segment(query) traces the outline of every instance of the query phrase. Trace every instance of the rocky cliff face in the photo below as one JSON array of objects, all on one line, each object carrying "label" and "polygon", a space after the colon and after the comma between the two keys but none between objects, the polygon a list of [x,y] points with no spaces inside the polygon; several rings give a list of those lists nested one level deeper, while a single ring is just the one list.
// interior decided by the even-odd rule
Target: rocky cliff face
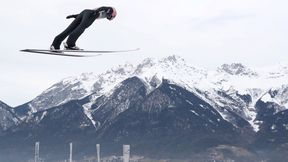
[{"label": "rocky cliff face", "polygon": [[20,123],[21,121],[15,114],[12,109],[11,107],[4,103],[0,101],[0,135],[5,131],[11,127],[13,127]]}]

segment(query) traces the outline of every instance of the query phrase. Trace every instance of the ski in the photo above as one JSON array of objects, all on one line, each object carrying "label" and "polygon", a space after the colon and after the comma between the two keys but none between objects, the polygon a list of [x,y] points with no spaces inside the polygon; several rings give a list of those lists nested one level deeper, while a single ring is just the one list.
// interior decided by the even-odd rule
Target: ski
[{"label": "ski", "polygon": [[123,50],[57,50],[53,51],[45,49],[25,49],[20,51],[27,52],[36,51],[51,52],[71,52],[86,53],[113,53],[126,52],[130,52],[140,50],[140,48],[135,48],[137,49]]},{"label": "ski", "polygon": [[[40,54],[44,54],[62,56],[80,57],[92,57],[99,56],[106,53],[114,53],[127,52],[131,52],[136,51],[141,49],[139,48],[135,48],[137,49],[125,50],[55,50],[55,51],[44,49],[24,49],[19,51],[24,52],[26,52]],[[76,53],[96,53],[98,54],[90,55],[92,54],[87,55],[81,54],[74,54]]]},{"label": "ski", "polygon": [[73,54],[68,54],[63,52],[53,51],[47,50],[43,51],[31,50],[25,49],[27,50],[21,50],[21,52],[25,52],[38,54],[53,55],[58,56],[62,56],[77,57],[90,57],[99,56],[103,54],[91,55]]},{"label": "ski", "polygon": [[[101,50],[96,51],[88,50],[55,50],[55,51],[44,49],[27,49],[19,50],[22,52],[26,52],[40,54],[52,55],[61,56],[79,57],[92,57],[99,56],[106,53],[112,53],[127,52],[131,52],[139,50],[141,48],[135,48],[137,49],[125,50],[109,50],[105,51]],[[98,54],[90,55],[92,54],[87,55],[81,54],[74,54],[76,53],[96,53]]]}]

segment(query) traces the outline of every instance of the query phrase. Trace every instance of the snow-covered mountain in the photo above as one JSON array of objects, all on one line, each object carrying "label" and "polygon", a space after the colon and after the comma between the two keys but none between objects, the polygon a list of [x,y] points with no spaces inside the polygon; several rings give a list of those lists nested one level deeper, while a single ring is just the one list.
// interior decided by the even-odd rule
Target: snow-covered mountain
[{"label": "snow-covered mountain", "polygon": [[[245,157],[237,157],[239,152],[234,152],[234,158],[246,161],[259,161],[265,157],[270,158],[276,156],[281,158],[287,154],[277,151],[271,152],[278,149],[282,151],[286,149],[288,126],[287,106],[288,94],[288,86],[286,82],[288,78],[288,69],[284,66],[261,68],[249,68],[239,63],[225,64],[214,70],[207,70],[191,66],[178,56],[170,56],[163,59],[146,59],[137,65],[127,64],[115,67],[101,74],[86,73],[76,77],[69,77],[53,85],[33,100],[12,110],[24,120],[18,126],[8,130],[0,143],[3,148],[0,152],[0,156],[9,161],[15,157],[7,157],[5,151],[14,143],[16,148],[27,144],[25,151],[19,151],[25,153],[22,157],[29,156],[31,141],[40,140],[46,147],[50,154],[62,156],[67,142],[74,141],[81,153],[90,151],[93,155],[96,141],[112,147],[103,152],[115,152],[120,144],[129,143],[138,154],[147,154],[155,156],[172,154],[188,157],[194,152],[201,152],[201,158],[206,157],[207,149],[216,154],[223,154],[228,151],[242,150],[246,152]],[[264,148],[270,151],[273,155],[262,153]],[[247,151],[252,148],[256,152],[260,151],[260,155]],[[47,155],[46,159],[52,158]],[[283,161],[288,161],[285,157]]]},{"label": "snow-covered mountain", "polygon": [[[87,150],[94,152],[94,147],[93,143],[99,142],[104,145],[111,146],[107,152],[115,152],[117,147],[122,143],[127,142],[137,149],[146,148],[138,153],[148,153],[152,156],[162,152],[166,155],[172,152],[177,151],[175,155],[181,154],[187,156],[192,152],[197,150],[200,144],[202,149],[221,144],[228,144],[232,143],[236,145],[247,143],[247,140],[242,137],[243,133],[240,130],[245,127],[249,127],[249,123],[239,117],[235,114],[231,114],[242,127],[238,129],[228,121],[224,119],[216,109],[197,95],[164,79],[160,85],[151,91],[147,86],[143,80],[137,77],[132,77],[124,80],[116,86],[111,94],[95,98],[93,94],[81,99],[68,102],[52,108],[34,113],[28,116],[25,121],[8,133],[0,143],[4,150],[12,144],[19,148],[20,144],[29,148],[21,147],[22,150],[29,152],[31,141],[40,140],[50,154],[65,155],[63,146],[65,146],[67,141],[72,141],[77,143],[77,149],[87,153]],[[0,147],[0,162],[2,157],[7,161],[21,161],[14,157],[2,156],[3,151]],[[179,147],[173,148],[174,145],[178,145]],[[23,154],[22,158],[28,156]],[[50,156],[44,159],[51,159]],[[206,140],[210,141],[213,143],[206,142]]]},{"label": "snow-covered mountain", "polygon": [[20,120],[15,114],[12,110],[12,108],[6,104],[0,101],[0,135],[1,133],[1,132],[6,130],[11,127],[16,126],[19,122],[20,124]]},{"label": "snow-covered mountain", "polygon": [[[85,73],[79,76],[67,78],[55,84],[31,101],[17,108],[16,113],[20,108],[23,116],[23,109],[26,108],[25,115],[30,114],[63,104],[71,100],[83,98],[93,93],[95,99],[103,95],[107,96],[112,93],[115,88],[123,80],[136,76],[142,80],[150,91],[151,91],[161,84],[163,78],[199,95],[202,99],[215,106],[223,117],[237,126],[233,119],[230,118],[230,111],[236,113],[249,122],[256,132],[259,130],[259,121],[256,120],[257,112],[255,105],[259,99],[266,102],[272,101],[280,105],[277,112],[288,108],[288,97],[287,93],[288,85],[288,70],[287,66],[283,66],[264,68],[249,68],[239,63],[230,64],[224,64],[215,70],[208,70],[194,67],[186,63],[184,59],[174,55],[161,59],[154,59],[150,58],[143,60],[139,65],[128,64],[117,66],[106,72],[101,74]],[[86,106],[88,112],[90,108]]]}]

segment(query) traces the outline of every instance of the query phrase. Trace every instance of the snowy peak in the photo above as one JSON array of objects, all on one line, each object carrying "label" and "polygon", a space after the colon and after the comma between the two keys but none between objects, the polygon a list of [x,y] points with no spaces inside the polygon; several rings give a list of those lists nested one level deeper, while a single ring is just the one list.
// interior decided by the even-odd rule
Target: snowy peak
[{"label": "snowy peak", "polygon": [[225,72],[231,75],[252,75],[257,76],[257,73],[252,71],[252,70],[243,65],[244,64],[238,63],[233,63],[231,64],[224,64],[220,67],[218,69],[219,72]]},{"label": "snowy peak", "polygon": [[[178,56],[173,55],[162,59],[148,58],[143,60],[136,68],[134,73],[132,74],[137,75],[139,75],[148,70],[150,70],[150,69],[155,71],[158,70],[165,70],[165,68],[168,68],[169,70],[174,67],[179,68],[178,70],[181,70],[181,66],[182,67],[187,66],[187,65],[183,58],[182,58]],[[154,69],[151,69],[152,67]]]},{"label": "snowy peak", "polygon": [[173,65],[178,64],[178,65],[181,64],[183,65],[186,64],[185,60],[179,56],[173,55],[171,56],[169,56],[160,60],[159,62]]},{"label": "snowy peak", "polygon": [[99,75],[112,75],[110,74],[115,75],[130,75],[134,70],[134,66],[132,64],[128,63],[127,63],[123,65],[119,65],[115,67],[114,67],[110,70],[109,70],[106,72],[102,74]]},{"label": "snowy peak", "polygon": [[[188,84],[189,85],[192,85],[197,84],[202,80],[200,79],[206,78],[207,74],[207,71],[202,69],[196,68],[187,64],[184,59],[178,56],[173,55],[162,59],[154,59],[150,58],[146,59],[136,67],[135,71],[132,76],[136,76],[142,79],[149,84],[154,87],[158,85],[162,79],[166,79],[178,84],[186,87],[189,88]],[[157,83],[157,85],[154,84]]]},{"label": "snowy peak", "polygon": [[[84,73],[79,76],[67,78],[57,83],[45,91],[35,99],[28,103],[29,114],[48,109],[68,102],[68,101],[80,99],[93,94],[95,100],[101,96],[109,96],[115,92],[113,91],[121,86],[121,82],[129,78],[138,77],[147,88],[147,93],[150,93],[162,84],[163,80],[167,80],[171,83],[184,88],[198,95],[208,103],[217,107],[229,107],[228,111],[234,112],[253,125],[257,114],[255,105],[259,99],[265,102],[274,102],[281,106],[280,111],[288,107],[287,83],[288,77],[288,68],[284,66],[265,69],[256,69],[249,68],[240,63],[224,64],[214,71],[210,71],[192,66],[186,63],[184,59],[178,56],[173,55],[161,59],[147,58],[140,63],[135,65],[128,63],[116,66],[101,74],[89,73]],[[229,114],[224,109],[219,111],[225,119],[230,120]],[[254,125],[255,130],[258,130],[257,125]],[[89,111],[89,105],[86,110]],[[273,89],[278,90],[272,92]]]},{"label": "snowy peak", "polygon": [[155,60],[151,58],[146,58],[148,59],[144,59],[136,68],[135,72],[134,73],[138,74],[142,72],[143,69],[147,69],[155,65],[156,63],[156,61]]}]

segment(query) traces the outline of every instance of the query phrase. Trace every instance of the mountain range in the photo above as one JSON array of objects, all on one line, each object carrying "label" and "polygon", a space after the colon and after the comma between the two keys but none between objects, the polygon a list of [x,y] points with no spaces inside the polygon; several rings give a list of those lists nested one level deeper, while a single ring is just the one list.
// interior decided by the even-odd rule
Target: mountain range
[{"label": "mountain range", "polygon": [[[279,65],[271,67],[259,68],[250,68],[240,63],[224,64],[215,70],[207,70],[191,66],[182,58],[178,56],[171,56],[161,59],[147,58],[137,65],[129,64],[119,65],[101,74],[84,73],[79,76],[66,78],[50,87],[34,99],[22,105],[12,108],[4,103],[0,102],[0,139],[0,161],[20,161],[33,157],[33,146],[35,141],[40,141],[42,156],[47,162],[68,157],[68,143],[73,142],[76,146],[75,156],[80,158],[86,155],[93,155],[95,151],[95,143],[102,143],[104,155],[121,155],[121,144],[130,144],[134,154],[156,159],[164,158],[173,161],[221,161],[230,160],[247,162],[251,161],[287,161],[288,141],[288,66]],[[14,156],[11,152],[17,152],[18,156]]]}]

